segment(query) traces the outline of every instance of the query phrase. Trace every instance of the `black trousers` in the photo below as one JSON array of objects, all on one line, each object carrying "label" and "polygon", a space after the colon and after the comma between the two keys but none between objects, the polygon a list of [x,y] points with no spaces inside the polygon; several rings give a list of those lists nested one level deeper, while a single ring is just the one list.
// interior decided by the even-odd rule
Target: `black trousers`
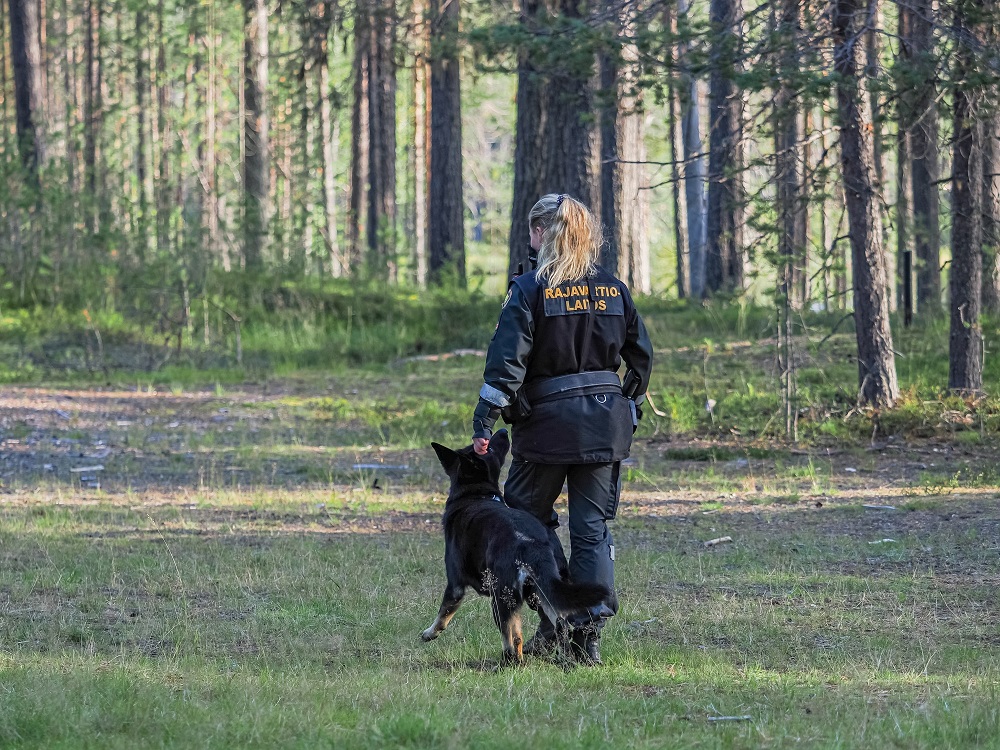
[{"label": "black trousers", "polygon": [[[606,523],[615,517],[620,493],[620,463],[576,464],[542,464],[514,459],[504,489],[505,501],[509,506],[527,511],[539,519],[549,530],[549,541],[559,566],[576,583],[602,583],[613,593],[605,603],[612,613],[617,612],[618,603],[614,588],[614,553],[613,540]],[[569,523],[571,554],[568,563],[555,530],[559,525],[558,514],[552,509],[565,481],[568,486]],[[547,620],[543,617],[541,626],[546,629]],[[601,617],[597,627],[604,625]]]}]

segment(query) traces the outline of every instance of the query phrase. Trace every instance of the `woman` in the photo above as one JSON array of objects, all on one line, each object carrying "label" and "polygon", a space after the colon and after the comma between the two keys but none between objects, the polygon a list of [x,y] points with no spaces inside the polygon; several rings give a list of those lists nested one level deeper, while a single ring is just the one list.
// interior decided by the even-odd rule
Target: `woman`
[{"label": "woman", "polygon": [[[616,513],[620,487],[619,462],[627,457],[652,365],[652,346],[625,284],[597,265],[601,242],[599,225],[585,205],[566,195],[547,194],[529,212],[530,246],[538,255],[538,269],[513,279],[488,351],[483,384],[473,420],[473,443],[477,452],[485,453],[498,415],[513,424],[512,463],[505,486],[506,504],[530,512],[546,524],[557,560],[566,569],[565,556],[555,532],[559,518],[552,508],[565,481],[568,485],[571,554],[567,572],[573,581],[603,583],[612,593],[605,606],[572,623],[574,653],[586,664],[600,664],[600,633],[607,619],[618,610],[614,587],[614,545],[606,524]],[[555,627],[543,617],[537,633],[525,646],[526,653],[544,654],[556,646]],[[623,358],[627,367],[625,393],[616,374]]]}]

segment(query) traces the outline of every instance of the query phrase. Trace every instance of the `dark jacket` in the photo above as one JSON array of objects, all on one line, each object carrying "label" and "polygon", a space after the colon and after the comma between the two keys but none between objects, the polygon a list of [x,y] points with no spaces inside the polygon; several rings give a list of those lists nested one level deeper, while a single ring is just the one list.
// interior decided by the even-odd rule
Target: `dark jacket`
[{"label": "dark jacket", "polygon": [[[652,345],[626,285],[600,268],[593,277],[550,287],[539,280],[535,271],[514,278],[489,348],[474,433],[485,438],[500,407],[519,405],[531,414],[514,419],[512,453],[516,459],[553,463],[590,463],[620,460],[628,455],[633,427],[633,407],[622,394],[620,386],[607,387],[607,373],[616,373],[623,359],[639,380],[632,393],[645,394],[652,366]],[[546,389],[542,385],[553,378],[581,373],[603,374],[604,387],[588,387],[531,402],[530,393]]]}]

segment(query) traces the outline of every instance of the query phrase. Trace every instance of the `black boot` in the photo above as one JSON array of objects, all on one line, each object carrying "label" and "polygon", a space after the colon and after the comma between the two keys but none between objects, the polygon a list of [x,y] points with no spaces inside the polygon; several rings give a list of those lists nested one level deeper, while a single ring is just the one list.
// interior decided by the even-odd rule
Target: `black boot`
[{"label": "black boot", "polygon": [[559,643],[556,629],[544,613],[539,596],[533,582],[529,579],[525,586],[524,592],[526,605],[539,614],[540,619],[538,627],[533,636],[523,644],[523,653],[528,656],[539,657],[547,656],[555,651]]},{"label": "black boot", "polygon": [[600,650],[600,628],[592,625],[574,628],[572,635],[571,642],[573,656],[578,662],[587,666],[597,666],[602,665]]},{"label": "black boot", "polygon": [[547,656],[553,653],[556,649],[558,645],[558,639],[556,633],[550,629],[544,628],[544,620],[535,633],[523,646],[523,653],[528,656],[541,657]]},{"label": "black boot", "polygon": [[565,620],[561,619],[554,625],[542,612],[537,632],[524,644],[523,651],[526,655],[541,657],[552,655],[560,646],[565,646],[569,637],[569,626]]},{"label": "black boot", "polygon": [[602,664],[600,653],[600,634],[607,620],[616,613],[605,604],[601,603],[571,617],[569,622],[573,629],[571,640],[571,652],[578,662],[590,666]]}]

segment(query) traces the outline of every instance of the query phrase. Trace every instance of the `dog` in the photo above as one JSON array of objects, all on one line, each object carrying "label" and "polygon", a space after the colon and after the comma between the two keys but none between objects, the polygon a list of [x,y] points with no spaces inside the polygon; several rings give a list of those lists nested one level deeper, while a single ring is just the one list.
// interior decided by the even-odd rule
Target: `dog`
[{"label": "dog", "polygon": [[511,443],[505,429],[492,436],[486,455],[477,455],[471,445],[456,451],[436,443],[431,444],[451,482],[442,521],[446,541],[445,560],[447,583],[437,618],[421,635],[424,641],[434,640],[447,628],[469,587],[480,595],[491,597],[494,619],[500,631],[503,647],[502,664],[523,664],[523,641],[520,611],[525,600],[535,596],[543,612],[564,636],[567,630],[564,618],[600,605],[609,594],[608,588],[599,584],[574,584],[561,577],[543,524],[528,512],[507,507],[499,490],[499,476]]}]

